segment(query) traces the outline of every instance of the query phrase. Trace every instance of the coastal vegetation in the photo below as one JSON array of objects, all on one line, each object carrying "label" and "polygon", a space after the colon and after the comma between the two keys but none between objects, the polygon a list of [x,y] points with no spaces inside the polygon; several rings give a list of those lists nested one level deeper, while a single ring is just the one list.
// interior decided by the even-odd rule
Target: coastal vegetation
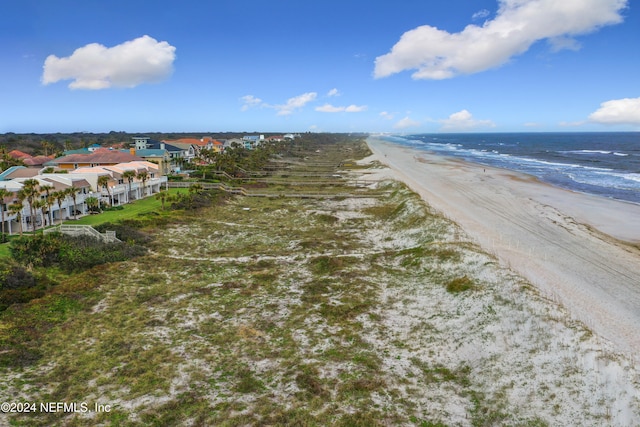
[{"label": "coastal vegetation", "polygon": [[[250,197],[195,186],[193,191],[172,189],[172,209],[163,210],[160,199],[143,200],[156,208],[115,220],[109,212],[84,218],[108,218],[109,223],[94,226],[115,230],[119,238],[146,249],[127,258],[68,271],[58,263],[46,268],[25,264],[18,250],[10,275],[41,275],[50,281],[35,300],[9,306],[0,316],[0,401],[17,396],[27,401],[86,402],[110,407],[104,412],[8,414],[13,425],[226,425],[314,425],[523,426],[566,425],[568,420],[585,425],[607,424],[622,395],[598,393],[609,368],[621,370],[625,360],[603,348],[584,326],[570,319],[561,308],[537,294],[531,286],[474,245],[456,225],[431,208],[403,184],[375,176],[383,168],[376,162],[355,163],[369,153],[360,138],[342,138],[331,141],[306,140],[277,159],[267,181],[232,181],[254,191]],[[581,361],[588,357],[601,361],[597,373]]]},{"label": "coastal vegetation", "polygon": [[[34,155],[45,155],[58,154],[64,151],[88,147],[94,144],[105,146],[130,142],[132,138],[140,135],[119,131],[113,131],[106,133],[97,133],[85,132],[40,134],[32,133],[11,133],[0,134],[0,169],[4,169],[4,162],[11,162],[11,158],[4,158],[3,155],[15,149]],[[155,140],[173,140],[183,138],[193,138],[194,133],[169,133],[147,132],[143,134]],[[194,135],[206,135],[221,139],[242,138],[247,132],[232,132],[218,133],[202,132]]]}]

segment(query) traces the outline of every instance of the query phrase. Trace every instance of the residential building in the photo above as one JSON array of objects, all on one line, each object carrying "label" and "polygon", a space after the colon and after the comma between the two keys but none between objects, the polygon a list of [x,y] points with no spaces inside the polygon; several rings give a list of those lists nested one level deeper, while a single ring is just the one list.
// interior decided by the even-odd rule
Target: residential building
[{"label": "residential building", "polygon": [[54,159],[47,163],[46,166],[55,166],[61,169],[71,171],[83,167],[106,166],[133,161],[143,161],[143,158],[129,152],[125,152],[116,150],[102,149],[89,154],[73,154]]},{"label": "residential building", "polygon": [[39,170],[32,168],[28,168],[24,166],[11,166],[4,171],[0,173],[0,181],[8,181],[17,178],[27,178],[35,176],[39,174]]},{"label": "residential building", "polygon": [[[55,222],[73,217],[74,213],[80,215],[87,213],[86,199],[94,195],[88,182],[83,177],[70,177],[68,173],[61,176],[54,176],[54,174],[47,174],[31,178],[19,178],[8,181],[0,181],[0,188],[4,188],[14,193],[13,197],[6,198],[2,206],[5,211],[5,232],[12,234],[18,233],[21,226],[23,231],[33,230],[34,223],[36,228],[49,225],[51,220]],[[62,204],[58,205],[57,201],[51,205],[50,212],[44,215],[41,210],[37,210],[32,213],[27,200],[23,201],[23,207],[20,214],[22,226],[17,220],[17,215],[8,212],[8,205],[18,202],[18,193],[23,187],[26,179],[36,179],[40,186],[46,186],[53,187],[53,191],[74,187],[78,189],[75,198],[75,204],[72,196],[66,196]],[[41,193],[38,198],[46,202],[46,193]]]},{"label": "residential building", "polygon": [[243,145],[245,148],[250,150],[255,148],[263,142],[265,138],[264,135],[246,135],[248,136],[243,136],[242,141],[243,141]]},{"label": "residential building", "polygon": [[[55,192],[71,188],[77,188],[75,207],[72,196],[66,196],[60,205],[57,201],[46,208],[47,213],[43,215],[41,209],[33,213],[33,217],[27,201],[23,201],[23,208],[20,215],[23,231],[30,231],[35,223],[36,228],[49,225],[89,213],[86,198],[95,197],[107,204],[117,205],[154,194],[160,191],[162,186],[166,184],[167,178],[160,173],[158,165],[144,160],[135,161],[102,166],[89,166],[76,169],[66,173],[39,174],[34,176],[27,176],[0,181],[0,188],[4,188],[15,194],[0,202],[0,209],[4,209],[5,219],[5,231],[10,234],[19,233],[20,225],[17,221],[17,215],[9,214],[8,205],[18,202],[18,194],[27,179],[34,179],[38,181],[40,187],[47,186],[54,188],[49,192]],[[109,176],[107,189],[98,185],[99,176]],[[136,176],[131,183],[123,176],[128,169],[134,171]],[[143,183],[137,175],[142,171],[146,172],[147,177]],[[33,171],[29,168],[19,167],[13,171]],[[39,195],[40,200],[46,200],[46,192]]]}]

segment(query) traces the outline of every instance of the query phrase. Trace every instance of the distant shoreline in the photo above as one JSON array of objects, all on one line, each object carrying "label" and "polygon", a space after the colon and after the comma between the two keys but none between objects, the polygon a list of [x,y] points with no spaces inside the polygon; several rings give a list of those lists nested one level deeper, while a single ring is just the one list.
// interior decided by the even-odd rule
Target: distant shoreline
[{"label": "distant shoreline", "polygon": [[448,134],[444,135],[422,134],[411,136],[383,135],[380,139],[407,147],[430,151],[437,154],[478,164],[490,166],[535,176],[541,181],[571,191],[640,204],[640,159],[637,155],[637,143],[640,139],[637,133],[605,132],[601,133],[486,133]]},{"label": "distant shoreline", "polygon": [[608,340],[640,359],[640,291],[637,267],[640,263],[640,205],[564,190],[517,172],[462,161],[399,145],[371,136],[366,142],[379,161],[390,168],[395,178],[404,182],[430,205],[456,222],[482,246],[507,265],[528,279],[546,294],[558,299],[576,316]]}]

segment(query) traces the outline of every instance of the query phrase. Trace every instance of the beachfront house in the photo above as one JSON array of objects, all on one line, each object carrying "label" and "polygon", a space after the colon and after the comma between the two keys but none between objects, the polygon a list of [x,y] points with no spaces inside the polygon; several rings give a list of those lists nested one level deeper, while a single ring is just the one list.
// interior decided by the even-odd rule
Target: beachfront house
[{"label": "beachfront house", "polygon": [[247,135],[242,138],[243,145],[246,149],[251,150],[255,148],[259,145],[265,140],[264,135]]},{"label": "beachfront house", "polygon": [[[15,234],[22,230],[27,231],[47,226],[65,219],[78,215],[86,214],[88,210],[85,200],[94,195],[89,183],[83,177],[72,177],[67,174],[46,174],[31,178],[17,178],[10,181],[0,181],[0,187],[14,194],[2,200],[2,207],[4,211],[4,222],[5,232],[9,234]],[[60,205],[56,200],[52,205],[47,205],[46,192],[41,193],[34,198],[43,202],[46,207],[44,214],[42,209],[36,209],[32,210],[27,200],[23,200],[20,214],[13,214],[8,210],[8,206],[15,203],[19,203],[18,193],[24,186],[24,182],[28,179],[35,179],[38,183],[38,187],[49,187],[51,193],[72,188],[76,188],[75,205],[72,195],[67,195]],[[20,222],[17,221],[20,216]]]},{"label": "beachfront house", "polygon": [[[134,161],[115,165],[93,168],[81,168],[70,173],[72,174],[86,177],[103,202],[113,205],[119,205],[157,193],[167,184],[167,177],[161,173],[159,165],[146,161]],[[110,178],[108,181],[107,188],[103,186],[98,186],[98,178],[107,174]],[[129,178],[125,178],[126,171],[132,171],[134,174],[130,183]],[[145,172],[147,176],[144,182],[138,177],[141,172]]]},{"label": "beachfront house", "polygon": [[[86,200],[90,197],[94,197],[106,204],[119,205],[157,193],[167,184],[167,177],[159,173],[159,165],[143,160],[110,165],[81,167],[64,173],[38,173],[39,171],[23,167],[17,167],[10,171],[11,178],[0,181],[0,187],[13,194],[0,202],[0,208],[3,209],[5,230],[9,234],[19,233],[21,222],[23,231],[31,231],[35,223],[35,229],[59,223],[63,220],[88,214],[88,207]],[[38,183],[38,188],[50,187],[49,191],[44,191],[37,195],[35,200],[42,200],[46,207],[44,215],[41,209],[31,210],[27,199],[22,202],[23,206],[20,215],[13,214],[8,210],[9,205],[19,202],[18,193],[24,186],[26,179],[35,179]],[[65,196],[63,200],[47,201],[47,193],[51,194],[69,189],[76,188],[75,207],[71,195]],[[131,183],[125,174],[128,170],[135,173]],[[108,176],[106,188],[99,180],[101,176]],[[144,171],[147,175],[143,182],[138,175]],[[16,176],[25,171],[24,176]],[[9,175],[2,173],[5,178]],[[17,217],[21,218],[20,224]]]},{"label": "beachfront house", "polygon": [[[210,137],[204,137],[199,139],[195,138],[183,138],[175,140],[168,140],[162,141],[167,144],[171,144],[184,150],[184,160],[190,162],[199,157],[201,152],[205,149],[217,152],[223,151],[225,147],[225,143]],[[178,161],[175,163],[180,164],[185,162]]]}]

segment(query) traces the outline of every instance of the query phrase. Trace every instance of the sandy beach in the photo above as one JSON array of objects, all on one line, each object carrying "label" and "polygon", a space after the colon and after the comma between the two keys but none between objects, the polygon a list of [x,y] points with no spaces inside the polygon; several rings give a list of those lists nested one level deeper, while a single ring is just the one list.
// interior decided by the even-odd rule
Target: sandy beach
[{"label": "sandy beach", "polygon": [[575,318],[583,322],[596,334],[612,343],[614,347],[640,361],[640,221],[640,205],[632,204],[569,191],[554,187],[527,175],[439,156],[423,151],[400,146],[370,137],[367,142],[377,160],[389,167],[390,177],[404,182],[430,205],[458,223],[471,238],[509,267],[526,278],[545,295],[566,307]]}]

